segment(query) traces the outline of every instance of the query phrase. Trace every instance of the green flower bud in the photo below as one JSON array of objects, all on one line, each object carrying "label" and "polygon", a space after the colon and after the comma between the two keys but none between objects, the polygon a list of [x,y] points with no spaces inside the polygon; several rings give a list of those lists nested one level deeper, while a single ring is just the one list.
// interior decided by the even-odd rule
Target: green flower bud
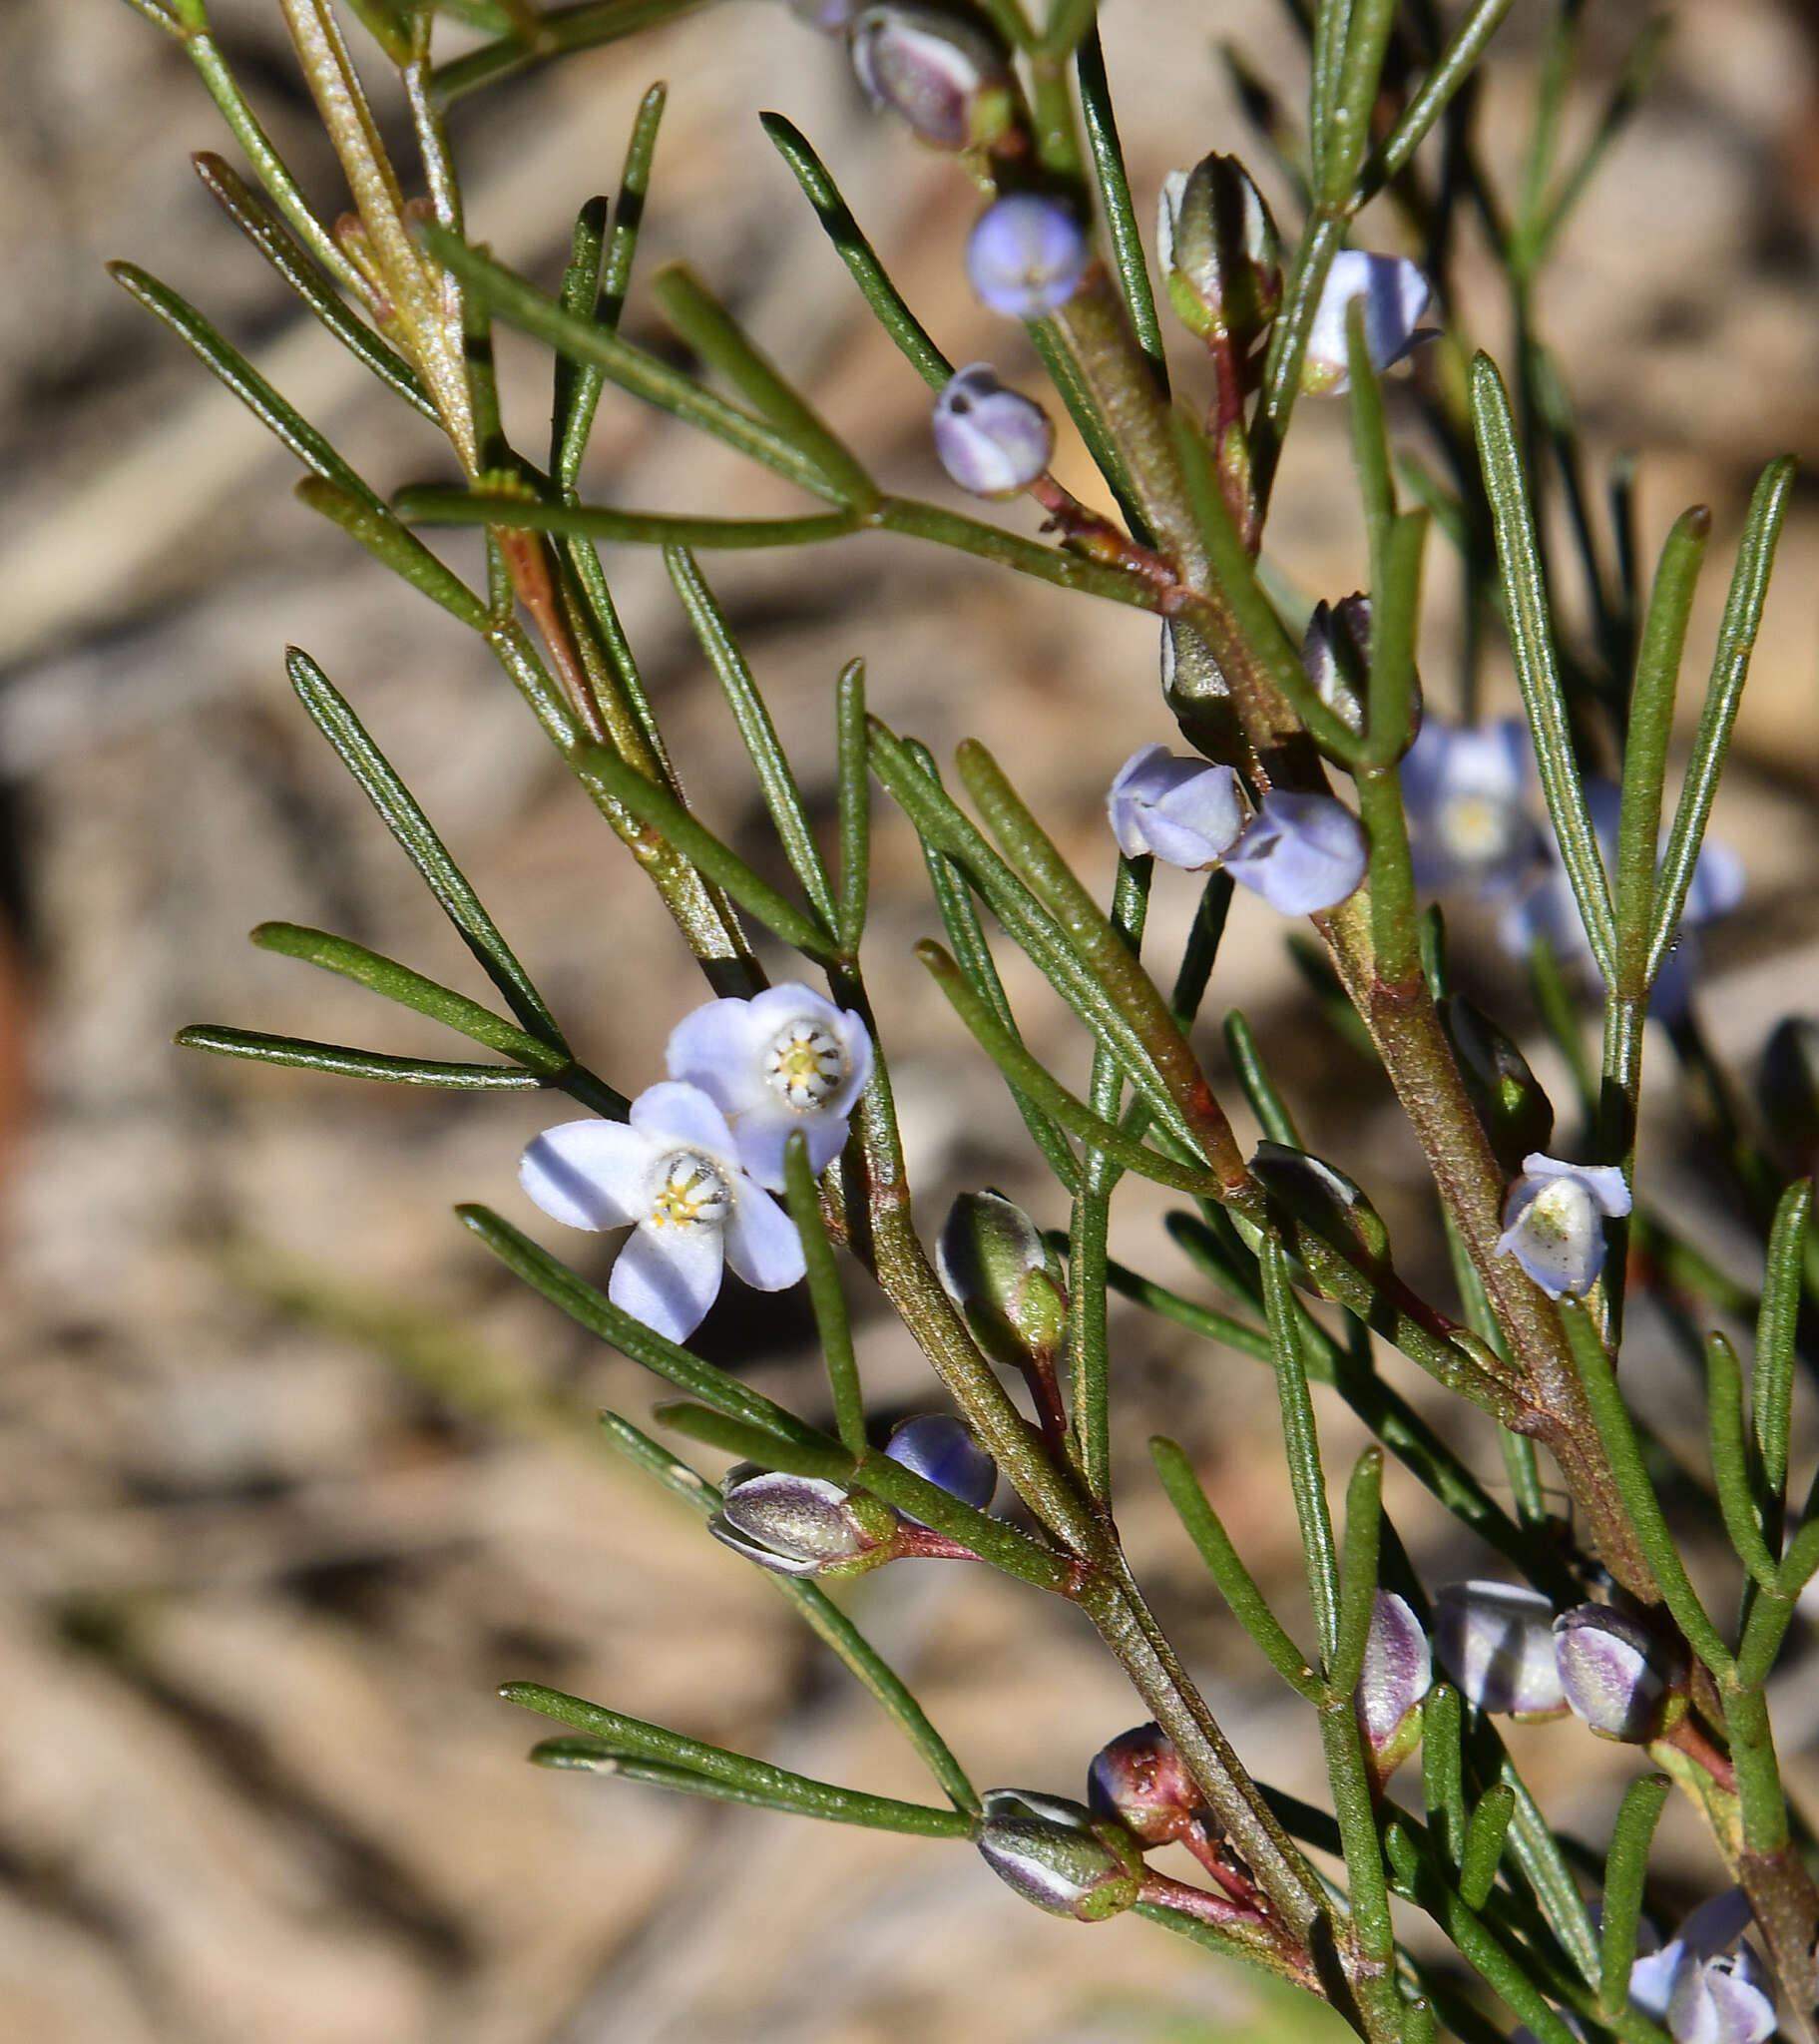
[{"label": "green flower bud", "polygon": [[1391,1257],[1388,1230],[1363,1191],[1338,1168],[1292,1147],[1265,1140],[1259,1143],[1251,1160],[1251,1170],[1270,1195],[1297,1220],[1349,1258],[1360,1256],[1369,1264],[1387,1265]]},{"label": "green flower bud", "polygon": [[723,1544],[774,1573],[799,1576],[859,1574],[890,1558],[899,1528],[895,1513],[874,1498],[850,1494],[835,1482],[741,1464],[729,1471],[722,1489],[722,1509],[708,1521],[708,1531]]},{"label": "green flower bud", "polygon": [[1100,1921],[1129,1909],[1137,1900],[1146,1875],[1140,1845],[1122,1823],[1095,1817],[1087,1807],[1069,1799],[1028,1791],[997,1789],[983,1795],[984,1819],[976,1840],[981,1853],[1000,1878],[1031,1903],[1050,1912],[1088,1922]]},{"label": "green flower bud", "polygon": [[1451,995],[1441,1005],[1442,1020],[1461,1071],[1499,1163],[1509,1175],[1520,1171],[1523,1159],[1532,1152],[1546,1151],[1554,1126],[1554,1109],[1519,1047],[1490,1017],[1463,996]]},{"label": "green flower bud", "polygon": [[1205,339],[1228,338],[1242,351],[1248,348],[1274,318],[1283,292],[1279,243],[1274,224],[1260,194],[1237,159],[1213,153],[1188,172],[1173,172],[1164,180],[1157,213],[1157,255],[1171,304],[1185,325]]},{"label": "green flower bud", "polygon": [[1005,1366],[1024,1370],[1034,1358],[1053,1359],[1066,1338],[1068,1295],[1060,1264],[1029,1216],[1001,1194],[988,1191],[960,1195],[951,1209],[937,1242],[937,1265],[941,1280],[986,1353]]}]

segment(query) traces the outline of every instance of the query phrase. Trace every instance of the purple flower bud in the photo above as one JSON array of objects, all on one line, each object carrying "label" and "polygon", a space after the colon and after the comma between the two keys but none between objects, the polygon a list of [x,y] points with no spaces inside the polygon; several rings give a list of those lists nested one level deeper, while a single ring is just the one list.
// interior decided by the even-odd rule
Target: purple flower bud
[{"label": "purple flower bud", "polygon": [[1379,1590],[1375,1595],[1362,1672],[1354,1700],[1358,1721],[1380,1773],[1385,1777],[1418,1745],[1421,1734],[1421,1705],[1432,1685],[1432,1662],[1428,1640],[1411,1607],[1399,1596]]},{"label": "purple flower bud", "polygon": [[1033,1356],[1054,1357],[1066,1337],[1068,1297],[1060,1264],[1027,1214],[999,1193],[965,1193],[955,1200],[937,1241],[936,1267],[942,1283],[988,1354],[1007,1367],[1026,1369]]},{"label": "purple flower bud", "polygon": [[983,1795],[984,1819],[975,1841],[994,1872],[1025,1899],[1050,1912],[1084,1921],[1100,1921],[1126,1910],[1137,1900],[1145,1877],[1140,1847],[1121,1823],[1095,1817],[1087,1807],[1067,1799],[1026,1791],[997,1789]]},{"label": "purple flower bud", "polygon": [[1228,852],[1244,825],[1242,798],[1236,773],[1230,767],[1169,754],[1161,745],[1149,745],[1133,755],[1120,769],[1108,791],[1108,814],[1115,837],[1128,859],[1150,853],[1173,865],[1194,871],[1212,865]]},{"label": "purple flower bud", "polygon": [[991,310],[1030,321],[1048,316],[1071,298],[1085,271],[1091,253],[1087,235],[1073,211],[1060,201],[1032,193],[1016,193],[996,201],[978,221],[968,243],[967,269],[975,293]]},{"label": "purple flower bud", "polygon": [[1524,1169],[1507,1194],[1503,1215],[1504,1230],[1496,1246],[1499,1254],[1515,1256],[1528,1276],[1552,1297],[1585,1295],[1595,1281],[1605,1257],[1603,1221],[1629,1214],[1632,1201],[1621,1171],[1615,1167],[1580,1167],[1534,1152],[1523,1159]]},{"label": "purple flower bud", "polygon": [[990,1508],[997,1485],[997,1466],[963,1421],[949,1414],[925,1414],[906,1419],[894,1429],[884,1451],[887,1456],[975,1509],[983,1511]]},{"label": "purple flower bud", "polygon": [[837,1483],[740,1464],[729,1472],[722,1491],[722,1510],[707,1522],[709,1533],[740,1554],[775,1573],[807,1577],[832,1568],[848,1574],[869,1555],[886,1560],[893,1515],[874,1500],[853,1498]]},{"label": "purple flower bud", "polygon": [[1281,914],[1300,915],[1331,908],[1354,892],[1363,881],[1368,862],[1365,835],[1357,818],[1336,797],[1274,789],[1264,795],[1256,815],[1224,858],[1233,880],[1262,895]]},{"label": "purple flower bud", "polygon": [[950,479],[972,494],[996,498],[1013,496],[1045,471],[1053,453],[1054,429],[1047,413],[1031,400],[1003,386],[991,365],[980,361],[958,369],[940,393],[933,406],[933,432],[937,456]]},{"label": "purple flower bud", "polygon": [[889,4],[867,6],[852,20],[851,56],[858,79],[874,101],[896,112],[919,139],[937,148],[954,151],[995,140],[1015,119],[1012,77],[1002,50],[977,24],[939,8],[896,0]]},{"label": "purple flower bud", "polygon": [[1568,1705],[1595,1734],[1619,1742],[1645,1743],[1658,1733],[1675,1668],[1667,1646],[1641,1622],[1616,1608],[1588,1603],[1560,1615],[1553,1627],[1557,1665]]},{"label": "purple flower bud", "polygon": [[1317,604],[1305,632],[1301,652],[1302,662],[1320,697],[1352,731],[1361,734],[1365,727],[1365,692],[1367,687],[1371,608],[1368,596],[1354,593],[1334,606],[1323,600]]},{"label": "purple flower bud", "polygon": [[1172,1742],[1152,1722],[1129,1731],[1103,1748],[1090,1766],[1089,1798],[1092,1810],[1098,1817],[1120,1819],[1144,1846],[1160,1845],[1178,1837],[1193,1824],[1201,1801]]},{"label": "purple flower bud", "polygon": [[1379,372],[1408,355],[1421,341],[1437,337],[1437,330],[1418,326],[1431,301],[1431,286],[1416,264],[1404,258],[1346,250],[1333,258],[1311,327],[1299,385],[1309,395],[1340,394],[1349,388],[1347,309],[1353,298],[1363,298],[1365,341],[1373,367]]},{"label": "purple flower bud", "polygon": [[1157,259],[1174,310],[1190,330],[1206,338],[1227,336],[1247,349],[1273,318],[1281,297],[1282,279],[1277,232],[1263,199],[1236,158],[1213,154],[1189,172],[1170,172],[1162,183],[1157,212]]},{"label": "purple flower bud", "polygon": [[1562,1716],[1567,1706],[1554,1652],[1552,1604],[1539,1592],[1495,1581],[1469,1581],[1442,1586],[1434,1599],[1434,1653],[1466,1699],[1486,1712],[1533,1720]]}]

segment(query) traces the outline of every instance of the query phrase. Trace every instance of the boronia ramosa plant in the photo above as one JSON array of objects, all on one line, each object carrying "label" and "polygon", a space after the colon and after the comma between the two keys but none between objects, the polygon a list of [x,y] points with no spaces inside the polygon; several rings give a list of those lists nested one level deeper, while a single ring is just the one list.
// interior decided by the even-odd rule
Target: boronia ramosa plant
[{"label": "boronia ramosa plant", "polygon": [[[621,335],[666,90],[645,97],[614,199],[585,198],[554,295],[467,241],[446,110],[501,79],[685,13],[701,0],[276,0],[353,204],[334,221],[314,213],[227,63],[204,0],[130,0],[188,52],[241,155],[197,161],[226,214],[334,336],[449,441],[455,479],[385,500],[190,303],[128,261],[115,274],[286,443],[304,502],[480,637],[670,911],[710,996],[674,1028],[665,1076],[632,1097],[576,1061],[562,1026],[348,702],[303,651],[288,656],[293,687],[493,983],[488,1005],[331,933],[268,923],[253,938],[438,1019],[491,1056],[435,1063],[205,1024],[187,1046],[397,1084],[563,1093],[574,1112],[525,1152],[524,1190],[561,1224],[629,1231],[604,1295],[499,1214],[465,1207],[463,1221],[526,1283],[677,1392],[657,1422],[738,1461],[717,1487],[618,1413],[605,1438],[774,1581],[926,1760],[941,1799],[914,1803],[833,1787],[527,1682],[504,1693],[566,1728],[533,1758],[798,1814],[966,1841],[1033,1904],[1089,1923],[1124,1911],[1302,1986],[1376,2044],[1434,2038],[1813,2039],[1819,1896],[1780,1779],[1764,1688],[1819,1556],[1819,1509],[1790,1495],[1789,1407],[1819,1288],[1809,1190],[1751,1130],[1697,1027],[1690,930],[1735,901],[1736,861],[1705,838],[1792,478],[1772,463],[1749,506],[1682,790],[1664,813],[1668,737],[1709,514],[1681,515],[1643,586],[1628,467],[1616,468],[1600,537],[1565,382],[1535,323],[1536,282],[1653,60],[1651,27],[1577,155],[1561,142],[1585,6],[1549,8],[1527,160],[1510,186],[1480,145],[1474,77],[1511,0],[1286,0],[1309,58],[1304,115],[1231,59],[1293,212],[1277,220],[1235,154],[1213,153],[1167,180],[1147,251],[1122,153],[1093,0],[799,0],[774,18],[807,62],[849,63],[880,109],[876,148],[949,151],[972,290],[1027,333],[1116,510],[1079,500],[1050,471],[1056,419],[984,364],[950,364],[887,273],[810,141],[776,114],[759,117],[857,289],[932,396],[932,446],[960,489],[1010,508],[975,516],[892,492],[684,266],[645,281],[681,348],[658,354]],[[1105,770],[1118,865],[1108,904],[1072,869],[997,760],[968,743],[951,769],[869,713],[858,659],[833,687],[838,856],[830,859],[699,554],[840,540],[842,573],[883,530],[1156,618],[1171,751],[1158,707]],[[1112,1291],[1273,1370],[1317,1648],[1305,1655],[1262,1595],[1180,1446],[1151,1441],[1155,1473],[1218,1592],[1320,1733],[1331,1806],[1312,1808],[1255,1781],[1206,1707],[1128,1567],[1112,1506]],[[822,1583],[911,1555],[975,1563],[1080,1607],[1129,1676],[1143,1723],[1082,1759],[1081,1799],[974,1782]],[[1290,940],[1338,1025],[1380,1062],[1427,1160],[1456,1260],[1459,1314],[1414,1290],[1349,1158],[1312,1157],[1242,1015],[1224,1017],[1232,1067],[1265,1139],[1246,1156],[1194,1050],[1234,882],[1308,927]],[[863,973],[873,781],[919,832],[945,940],[919,955],[1006,1085],[1071,1214],[1056,1234],[983,1188],[919,1232],[891,1103],[892,1017],[873,1013]],[[655,545],[737,727],[794,885],[773,885],[688,808],[596,544]],[[1739,1211],[1764,1244],[1759,1300],[1713,1268],[1633,1183],[1648,1014],[1725,1130]],[[609,382],[793,483],[802,508],[769,518],[588,504],[577,478]],[[1348,405],[1370,589],[1308,613],[1266,556],[1272,487],[1300,403]],[[748,1285],[806,1285],[827,1365],[824,1408],[799,1416],[688,1350],[727,1265]],[[1507,1752],[1496,1721],[1567,1716],[1643,1752],[1599,1866],[1565,1847]],[[1511,1035],[1453,985],[1435,889],[1467,888],[1497,905],[1577,1090],[1564,1128]],[[1620,1388],[1625,1284],[1648,1284],[1707,1360],[1710,1470],[1682,1472]],[[928,1358],[934,1407],[885,1437],[868,1413],[842,1266],[877,1285]],[[1423,1585],[1381,1507],[1387,1454],[1502,1559],[1508,1579]],[[1657,1936],[1644,1910],[1651,1835],[1671,1786],[1702,1814],[1731,1887]],[[1109,1261],[1109,1209],[1127,1175],[1178,1196],[1168,1227],[1217,1306]],[[1075,1013],[1093,1048],[1084,1097],[1025,1047],[993,947],[1019,949]],[[1423,700],[1415,662],[1429,551],[1446,549],[1462,588],[1466,655],[1455,701]],[[550,350],[554,420],[535,457],[505,437],[492,362],[500,322]],[[1387,1345],[1483,1414],[1505,1467],[1489,1484],[1378,1371]],[[1506,369],[1466,343],[1454,278],[1468,235],[1502,271],[1515,340]],[[1153,977],[1140,952],[1154,862],[1207,873],[1184,954]],[[1690,1580],[1665,1504],[1719,1521],[1738,1565],[1731,1613]],[[1310,1384],[1330,1385],[1374,1436],[1332,1510]],[[1550,532],[1568,531],[1593,600],[1587,642],[1563,638],[1551,607]],[[1488,632],[1508,634],[1526,718],[1486,722],[1476,676]],[[1382,377],[1404,360],[1439,466],[1390,444]],[[1811,1049],[1794,1027],[1769,1064],[1790,1128],[1814,1123]],[[484,586],[470,586],[418,534],[427,525],[484,533]],[[367,84],[393,72],[415,160],[388,155]],[[1206,409],[1170,394],[1170,367],[1199,349]],[[1420,256],[1350,244],[1361,207],[1378,220]],[[1584,1050],[1575,984],[1602,1001],[1601,1056]],[[747,924],[801,961],[766,986]],[[1164,1875],[1145,1853],[1182,1842],[1204,1878]],[[1749,1370],[1723,1329],[1755,1313]]]}]

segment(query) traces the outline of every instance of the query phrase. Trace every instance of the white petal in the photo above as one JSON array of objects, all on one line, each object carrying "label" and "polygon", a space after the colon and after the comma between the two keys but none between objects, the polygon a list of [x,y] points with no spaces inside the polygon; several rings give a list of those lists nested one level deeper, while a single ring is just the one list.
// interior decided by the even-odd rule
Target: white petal
[{"label": "white petal", "polygon": [[624,1124],[597,1118],[559,1125],[536,1138],[523,1153],[519,1174],[524,1191],[543,1211],[569,1227],[597,1231],[628,1225],[648,1213],[653,1172],[658,1152],[648,1136]]},{"label": "white petal", "polygon": [[798,1129],[804,1134],[811,1173],[818,1177],[843,1150],[849,1129],[847,1117],[820,1112],[799,1115],[772,1099],[766,1106],[740,1118],[735,1132],[740,1166],[760,1185],[778,1193],[785,1187],[784,1153],[787,1137]]},{"label": "white petal", "polygon": [[732,1210],[724,1232],[724,1256],[738,1277],[756,1289],[772,1291],[786,1288],[803,1278],[805,1268],[799,1235],[787,1213],[750,1179],[741,1176],[734,1182]]},{"label": "white petal", "polygon": [[753,1021],[753,1002],[732,998],[709,1001],[688,1013],[671,1033],[665,1058],[671,1078],[700,1088],[726,1115],[734,1115],[754,1105],[763,1088],[759,1060],[765,1033],[761,1021]]},{"label": "white petal", "polygon": [[608,1285],[609,1298],[633,1316],[675,1341],[684,1341],[699,1323],[720,1289],[722,1263],[722,1239],[720,1229],[699,1225],[659,1228],[648,1225],[637,1228],[616,1262]]},{"label": "white petal", "polygon": [[1678,1938],[1657,1952],[1638,1958],[1632,1968],[1629,1987],[1629,1999],[1632,2004],[1658,2022],[1664,2017],[1673,1989],[1675,1976],[1685,1955],[1684,1947]]},{"label": "white petal", "polygon": [[730,1161],[735,1153],[732,1135],[722,1112],[702,1089],[690,1083],[663,1081],[645,1090],[630,1106],[631,1126],[660,1147],[688,1147],[721,1161]]}]

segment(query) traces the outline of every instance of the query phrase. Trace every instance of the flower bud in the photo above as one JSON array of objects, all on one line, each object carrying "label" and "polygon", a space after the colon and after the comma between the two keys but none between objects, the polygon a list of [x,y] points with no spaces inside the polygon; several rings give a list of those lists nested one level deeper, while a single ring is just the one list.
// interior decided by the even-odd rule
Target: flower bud
[{"label": "flower bud", "polygon": [[1260,194],[1237,159],[1213,153],[1188,172],[1170,172],[1163,182],[1157,210],[1157,257],[1173,308],[1186,326],[1204,338],[1230,338],[1241,351],[1247,349],[1274,317],[1283,291],[1279,245],[1275,225]]},{"label": "flower bud", "polygon": [[1001,1194],[990,1191],[958,1196],[937,1239],[937,1267],[941,1281],[986,1352],[1005,1366],[1024,1369],[1034,1356],[1052,1357],[1060,1351],[1067,1331],[1067,1291],[1059,1262],[1028,1215]]},{"label": "flower bud", "polygon": [[963,1421],[949,1414],[924,1414],[905,1419],[893,1431],[883,1452],[891,1459],[978,1510],[988,1510],[997,1487],[997,1466]]},{"label": "flower bud", "polygon": [[1145,1872],[1138,1841],[1119,1822],[1096,1818],[1087,1807],[1067,1799],[1027,1791],[997,1789],[983,1795],[984,1819],[975,1841],[994,1872],[1025,1899],[1050,1912],[1088,1922],[1100,1921],[1130,1908],[1138,1898]]},{"label": "flower bud", "polygon": [[975,294],[995,312],[1027,320],[1038,320],[1055,311],[1072,296],[1084,273],[1091,254],[1087,235],[1075,213],[1061,201],[1033,193],[1016,193],[996,201],[978,221],[968,243],[967,269]]},{"label": "flower bud", "polygon": [[1504,1231],[1496,1246],[1498,1254],[1515,1256],[1525,1272],[1550,1297],[1583,1296],[1596,1279],[1605,1257],[1604,1220],[1629,1214],[1632,1199],[1618,1167],[1578,1167],[1538,1153],[1525,1156],[1523,1173],[1510,1188],[1503,1212]]},{"label": "flower bud", "polygon": [[1484,1711],[1532,1721],[1562,1716],[1568,1709],[1554,1651],[1552,1604],[1540,1592],[1495,1581],[1470,1581],[1442,1586],[1434,1599],[1434,1652],[1463,1695]]},{"label": "flower bud", "polygon": [[1350,1257],[1360,1257],[1369,1264],[1387,1265],[1391,1253],[1387,1228],[1362,1190],[1339,1169],[1305,1152],[1266,1139],[1259,1142],[1251,1160],[1251,1170],[1269,1194],[1316,1235]]},{"label": "flower bud", "polygon": [[1462,1075],[1499,1162],[1506,1171],[1515,1171],[1522,1157],[1542,1149],[1552,1137],[1555,1116],[1552,1105],[1518,1046],[1483,1011],[1463,996],[1451,995],[1441,1005],[1442,1020]]},{"label": "flower bud", "polygon": [[1003,386],[990,364],[978,361],[956,371],[938,396],[933,407],[933,434],[937,455],[948,477],[970,493],[990,498],[1012,497],[1045,471],[1054,450],[1054,427],[1046,412],[1030,399]]},{"label": "flower bud", "polygon": [[1105,1746],[1095,1758],[1089,1772],[1089,1802],[1096,1817],[1119,1820],[1145,1846],[1161,1845],[1180,1836],[1194,1824],[1201,1801],[1172,1742],[1152,1723],[1137,1727]]},{"label": "flower bud", "polygon": [[1273,789],[1264,795],[1254,818],[1225,856],[1225,866],[1236,882],[1262,895],[1280,914],[1311,914],[1338,905],[1362,884],[1368,862],[1365,835],[1357,818],[1336,798],[1326,795]]},{"label": "flower bud", "polygon": [[1437,330],[1418,325],[1432,298],[1429,282],[1412,260],[1357,251],[1344,251],[1333,258],[1311,326],[1300,379],[1300,390],[1309,395],[1341,394],[1349,388],[1348,307],[1354,298],[1363,300],[1365,341],[1373,367],[1380,372],[1406,356],[1422,341],[1437,338]]},{"label": "flower bud", "polygon": [[1140,748],[1124,764],[1107,792],[1108,817],[1121,849],[1128,859],[1151,854],[1174,866],[1197,871],[1215,863],[1228,852],[1245,824],[1244,807],[1237,776],[1231,767],[1170,754],[1159,744]]},{"label": "flower bud", "polygon": [[1356,1715],[1380,1777],[1386,1779],[1420,1742],[1422,1727],[1421,1706],[1432,1685],[1432,1664],[1428,1640],[1412,1608],[1399,1596],[1380,1590],[1375,1594],[1362,1671],[1354,1699]]},{"label": "flower bud", "polygon": [[1160,679],[1163,696],[1183,736],[1204,756],[1214,760],[1237,756],[1245,743],[1227,681],[1201,634],[1182,620],[1164,620],[1160,638]]},{"label": "flower bud", "polygon": [[1320,697],[1355,734],[1364,732],[1371,610],[1369,597],[1356,593],[1331,606],[1324,599],[1317,604],[1304,634],[1301,652],[1302,662]]},{"label": "flower bud", "polygon": [[1655,1737],[1661,1726],[1676,1668],[1671,1650],[1647,1626],[1620,1609],[1589,1603],[1560,1615],[1553,1627],[1558,1671],[1569,1707],[1595,1733],[1606,1739],[1641,1744]]},{"label": "flower bud", "polygon": [[1819,1165],[1819,1018],[1792,1014],[1776,1025],[1763,1050],[1756,1080],[1756,1093],[1770,1139],[1795,1176],[1810,1176]]},{"label": "flower bud", "polygon": [[993,142],[1013,124],[1016,106],[1012,76],[1001,49],[979,25],[938,7],[893,0],[891,4],[865,6],[851,22],[851,56],[857,78],[874,101],[894,111],[921,141],[950,152]]},{"label": "flower bud", "polygon": [[828,1571],[850,1575],[888,1558],[896,1518],[874,1499],[853,1497],[832,1481],[767,1470],[742,1462],[729,1471],[722,1492],[722,1509],[708,1521],[708,1531],[724,1544],[772,1572],[799,1577]]}]

